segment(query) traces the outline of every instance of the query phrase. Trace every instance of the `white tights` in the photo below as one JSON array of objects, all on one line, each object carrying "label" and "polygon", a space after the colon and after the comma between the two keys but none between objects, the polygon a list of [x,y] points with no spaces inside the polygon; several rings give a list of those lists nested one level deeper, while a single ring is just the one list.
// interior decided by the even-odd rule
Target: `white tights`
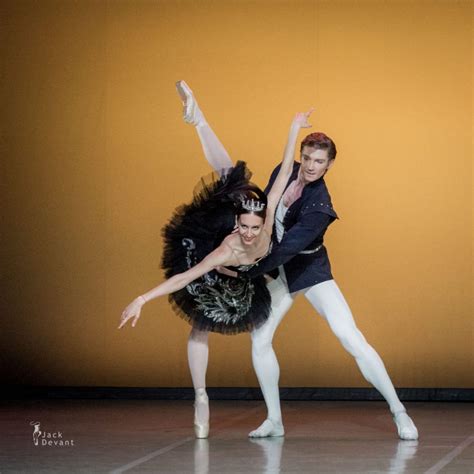
[{"label": "white tights", "polygon": [[[369,345],[363,335],[356,326],[350,310],[339,288],[334,280],[329,280],[309,288],[303,291],[305,296],[320,315],[324,317],[332,330],[343,346],[355,359],[365,379],[370,383],[381,393],[388,403],[393,414],[404,409],[397,395],[383,363],[376,351]],[[269,420],[281,422],[281,411],[278,385],[279,381],[279,364],[272,346],[272,340],[276,329],[293,303],[295,294],[290,294],[283,275],[267,284],[272,296],[272,309],[270,317],[265,324],[251,333],[252,341],[252,360],[267,407]],[[208,333],[192,329],[188,342],[188,360],[193,383],[195,389],[206,387],[206,374],[208,362]],[[208,417],[208,413],[198,413],[200,420]]]},{"label": "white tights", "polygon": [[[376,352],[367,342],[362,334],[357,328],[350,310],[334,279],[316,285],[303,291],[306,297],[319,314],[323,316],[346,350],[353,355],[364,377],[384,396],[393,414],[404,409],[396,393],[382,361]],[[267,405],[269,419],[276,422],[281,421],[281,412],[278,386],[279,376],[279,365],[272,346],[272,341],[275,330],[292,304],[295,295],[289,293],[283,269],[281,269],[279,278],[268,284],[272,297],[272,312],[266,323],[258,329],[252,332],[252,355],[254,367]],[[232,165],[229,155],[212,129],[208,124],[191,91],[188,100],[188,105],[184,120],[195,125],[206,159],[217,172]],[[208,361],[208,333],[192,329],[188,344],[188,358],[194,389],[205,388],[205,378]],[[413,424],[412,432],[417,430]],[[206,413],[200,413],[205,417]]]},{"label": "white tights", "polygon": [[[305,296],[318,313],[325,318],[332,330],[343,346],[355,359],[365,379],[369,382],[381,393],[388,403],[392,413],[404,410],[381,359],[357,328],[350,310],[334,279],[316,285],[303,291]],[[279,378],[279,365],[272,344],[273,336],[277,327],[293,303],[295,294],[290,294],[282,270],[280,270],[280,277],[272,281],[268,285],[272,298],[272,310],[269,318],[264,325],[252,332],[252,360],[268,410],[268,418],[273,421],[281,422],[281,414],[278,384]]]},{"label": "white tights", "polygon": [[212,167],[220,174],[223,169],[232,167],[233,164],[231,159],[224,147],[209,125],[203,120],[196,128],[205,156]]},{"label": "white tights", "polygon": [[[206,388],[206,375],[208,363],[208,355],[209,351],[208,346],[208,332],[192,329],[188,341],[188,362],[195,391]],[[209,404],[199,403],[194,406],[196,406],[196,416],[199,421],[205,423],[209,418]]]}]

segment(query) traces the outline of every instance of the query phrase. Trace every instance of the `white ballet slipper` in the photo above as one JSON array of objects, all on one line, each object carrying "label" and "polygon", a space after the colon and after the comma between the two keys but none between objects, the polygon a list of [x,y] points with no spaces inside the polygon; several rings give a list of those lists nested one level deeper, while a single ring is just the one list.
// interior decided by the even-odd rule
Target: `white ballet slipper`
[{"label": "white ballet slipper", "polygon": [[402,410],[397,412],[393,413],[393,418],[396,425],[399,437],[403,440],[418,440],[418,431],[413,421],[408,415],[405,410]]},{"label": "white ballet slipper", "polygon": [[285,432],[284,433],[284,428],[281,421],[275,421],[267,419],[255,430],[252,431],[247,435],[251,438],[256,438],[275,437],[284,436]]}]

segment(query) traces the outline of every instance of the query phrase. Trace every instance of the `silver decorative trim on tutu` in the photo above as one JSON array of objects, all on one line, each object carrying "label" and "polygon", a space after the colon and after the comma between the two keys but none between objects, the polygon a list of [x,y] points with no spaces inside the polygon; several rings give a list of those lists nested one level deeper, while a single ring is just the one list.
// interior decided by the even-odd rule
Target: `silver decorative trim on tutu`
[{"label": "silver decorative trim on tutu", "polygon": [[[245,316],[250,309],[255,291],[254,285],[251,280],[239,278],[233,278],[225,280],[217,274],[213,277],[207,273],[201,277],[201,281],[195,281],[187,285],[186,289],[195,300],[197,309],[201,310],[206,317],[218,323],[231,324],[236,324],[239,320]],[[182,238],[182,244],[186,251],[186,262],[189,269],[198,262],[193,252],[196,248],[195,242],[189,238]]]}]

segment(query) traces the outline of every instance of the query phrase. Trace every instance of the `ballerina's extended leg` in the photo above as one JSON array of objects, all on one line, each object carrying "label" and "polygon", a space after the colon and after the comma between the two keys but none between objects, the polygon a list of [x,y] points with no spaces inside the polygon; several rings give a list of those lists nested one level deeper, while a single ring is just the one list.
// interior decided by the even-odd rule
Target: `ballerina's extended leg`
[{"label": "ballerina's extended leg", "polygon": [[223,145],[207,122],[196,100],[192,91],[184,81],[177,81],[176,86],[179,94],[183,102],[183,117],[186,122],[195,126],[206,158],[215,171],[222,175],[222,170],[227,169],[233,166],[232,160]]}]

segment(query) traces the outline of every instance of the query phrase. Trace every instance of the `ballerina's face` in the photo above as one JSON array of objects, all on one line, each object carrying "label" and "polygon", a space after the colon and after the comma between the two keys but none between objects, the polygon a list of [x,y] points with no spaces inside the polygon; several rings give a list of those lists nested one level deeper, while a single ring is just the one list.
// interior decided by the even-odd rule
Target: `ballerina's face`
[{"label": "ballerina's face", "polygon": [[332,166],[334,160],[329,160],[327,149],[318,149],[308,146],[304,146],[301,152],[301,167],[303,174],[303,178],[306,183],[314,182],[323,176],[326,171]]},{"label": "ballerina's face", "polygon": [[250,213],[248,214],[241,214],[237,219],[237,227],[241,240],[244,245],[251,245],[262,231],[264,221],[262,217]]}]

